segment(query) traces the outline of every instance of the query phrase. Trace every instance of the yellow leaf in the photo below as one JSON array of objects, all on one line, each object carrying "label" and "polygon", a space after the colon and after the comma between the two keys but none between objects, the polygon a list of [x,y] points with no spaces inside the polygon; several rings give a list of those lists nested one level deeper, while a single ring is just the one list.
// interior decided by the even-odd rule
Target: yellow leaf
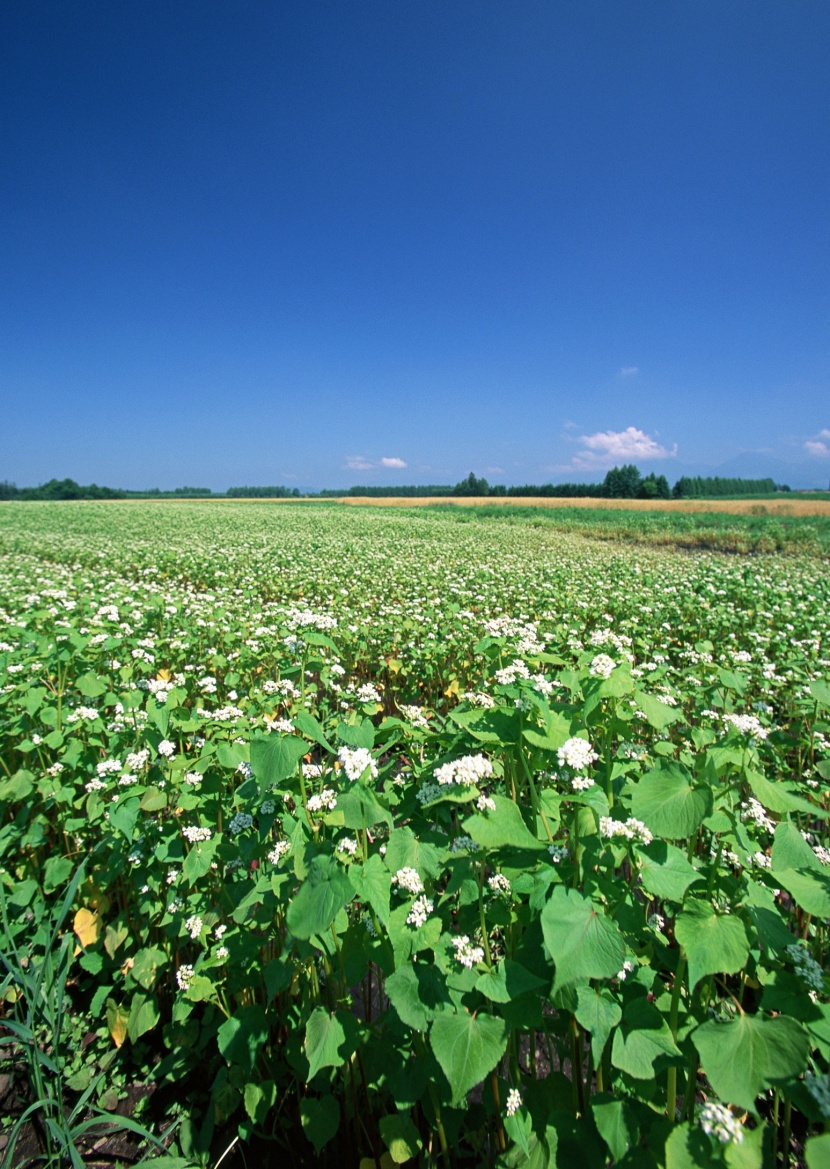
[{"label": "yellow leaf", "polygon": [[387,661],[387,667],[390,673],[396,675],[401,671],[403,664],[401,660],[394,658],[389,658]]},{"label": "yellow leaf", "polygon": [[460,687],[457,677],[451,681],[449,686],[445,689],[444,694],[447,697],[452,697],[457,696],[460,692]]},{"label": "yellow leaf", "polygon": [[116,1047],[121,1048],[127,1035],[129,1014],[112,999],[107,999],[107,1026]]},{"label": "yellow leaf", "polygon": [[172,676],[170,670],[163,669],[158,672],[157,676],[157,680],[164,681],[169,681]]},{"label": "yellow leaf", "polygon": [[100,929],[99,915],[85,908],[76,911],[73,922],[73,929],[81,944],[85,948],[94,945],[98,938]]}]

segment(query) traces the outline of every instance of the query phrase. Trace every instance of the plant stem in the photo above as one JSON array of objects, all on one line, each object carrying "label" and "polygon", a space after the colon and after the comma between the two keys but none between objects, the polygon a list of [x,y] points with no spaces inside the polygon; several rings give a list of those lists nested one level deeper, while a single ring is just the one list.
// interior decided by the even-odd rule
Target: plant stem
[{"label": "plant stem", "polygon": [[[681,949],[675,974],[670,1009],[670,1016],[669,1023],[673,1041],[677,1042],[678,1019],[680,998],[683,978],[686,966],[686,953]],[[677,1085],[677,1066],[672,1066],[667,1071],[667,1104],[666,1108],[669,1119],[674,1123],[676,1111]]]}]

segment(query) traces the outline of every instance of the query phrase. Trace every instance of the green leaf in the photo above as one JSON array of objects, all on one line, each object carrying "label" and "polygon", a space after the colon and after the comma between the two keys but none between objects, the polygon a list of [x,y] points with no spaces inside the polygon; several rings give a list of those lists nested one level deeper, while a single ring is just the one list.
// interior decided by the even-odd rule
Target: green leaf
[{"label": "green leaf", "polygon": [[599,1066],[599,1062],[607,1040],[613,1029],[620,1021],[622,1016],[622,1009],[608,989],[584,985],[577,988],[577,1006],[574,1013],[578,1022],[591,1036],[591,1045],[595,1067]]},{"label": "green leaf", "polygon": [[682,902],[686,892],[693,884],[703,879],[687,859],[684,853],[675,846],[664,841],[654,839],[652,843],[638,850],[639,856],[640,873],[644,889],[653,896],[663,900]]},{"label": "green leaf", "polygon": [[300,1117],[302,1126],[306,1136],[313,1145],[318,1157],[323,1147],[336,1135],[340,1126],[341,1114],[337,1100],[330,1094],[317,1099],[313,1097],[302,1097],[300,1101]]},{"label": "green leaf", "polygon": [[436,1017],[431,1027],[429,1037],[430,1045],[451,1087],[453,1102],[460,1105],[465,1101],[467,1093],[484,1079],[496,1066],[506,1050],[508,1035],[508,1029],[504,1019],[484,1014],[473,1016],[465,1011],[458,1014],[443,1012]]},{"label": "green leaf", "polygon": [[700,1127],[684,1122],[673,1127],[666,1142],[665,1149],[665,1169],[713,1169],[712,1145],[711,1139],[704,1134]]},{"label": "green leaf", "polygon": [[826,1169],[830,1162],[830,1133],[826,1132],[820,1135],[809,1138],[805,1147],[805,1157],[807,1169]]},{"label": "green leaf", "polygon": [[631,1000],[624,1010],[621,1024],[614,1034],[611,1059],[613,1065],[636,1079],[649,1080],[654,1079],[656,1072],[655,1061],[662,1057],[681,1057],[681,1052],[674,1042],[667,1023],[658,1009],[644,998]]},{"label": "green leaf", "polygon": [[250,744],[251,765],[262,790],[272,784],[276,784],[294,775],[299,760],[308,750],[307,745],[303,739],[289,735],[281,735],[273,732],[266,737],[253,739]]},{"label": "green leaf", "polygon": [[214,860],[219,841],[214,838],[204,842],[199,842],[191,846],[183,863],[182,874],[191,886],[208,873]]},{"label": "green leaf", "polygon": [[830,682],[819,680],[815,680],[810,683],[809,689],[811,694],[818,704],[820,706],[830,709]]},{"label": "green leaf", "polygon": [[44,893],[50,893],[65,883],[73,872],[73,863],[68,859],[57,855],[49,858],[44,867]]},{"label": "green leaf", "polygon": [[609,1149],[614,1160],[621,1160],[632,1146],[636,1146],[639,1138],[639,1132],[635,1116],[629,1104],[622,1100],[615,1100],[608,1097],[593,1096],[591,1103],[591,1109],[596,1127]]},{"label": "green leaf", "polygon": [[371,750],[374,746],[375,739],[374,726],[369,718],[364,718],[360,724],[349,724],[342,722],[338,725],[337,732],[338,738],[344,743],[352,747]]},{"label": "green leaf", "polygon": [[697,829],[707,814],[711,798],[707,789],[693,789],[688,773],[679,763],[666,763],[643,775],[634,788],[631,806],[633,816],[643,821],[656,837],[687,840]]},{"label": "green leaf", "polygon": [[97,697],[107,692],[109,686],[107,682],[100,680],[96,674],[89,672],[80,676],[76,682],[76,688],[85,696],[91,698]]},{"label": "green leaf", "polygon": [[393,818],[388,809],[383,806],[374,793],[359,781],[354,781],[348,790],[338,795],[337,810],[342,813],[344,826],[351,829],[371,828],[377,824],[393,825]]},{"label": "green leaf", "polygon": [[288,907],[286,921],[289,929],[294,936],[301,939],[307,939],[328,929],[338,913],[353,897],[353,885],[343,869],[333,858],[326,856],[317,856],[312,859],[307,877]]},{"label": "green leaf", "polygon": [[809,846],[796,826],[790,822],[782,822],[775,828],[771,868],[774,873],[794,869],[812,869],[821,873],[823,867],[817,856]]},{"label": "green leaf", "polygon": [[805,869],[773,870],[774,881],[788,891],[802,910],[819,918],[830,918],[830,877],[823,873]]},{"label": "green leaf", "polygon": [[621,969],[625,958],[625,945],[617,925],[588,899],[576,890],[566,889],[561,885],[555,887],[540,915],[546,951],[556,966],[555,992],[565,985],[584,979],[613,977]]},{"label": "green leaf", "polygon": [[486,815],[476,814],[463,821],[463,831],[484,848],[495,849],[506,847],[541,850],[547,846],[535,837],[527,828],[518,805],[508,798],[498,795],[493,797],[497,808]]},{"label": "green leaf", "polygon": [[767,887],[753,880],[748,882],[746,892],[743,898],[743,903],[755,926],[762,946],[771,951],[776,952],[793,943],[795,939],[788,929],[772,893]]},{"label": "green leaf", "polygon": [[274,1106],[277,1094],[276,1085],[272,1079],[258,1082],[249,1082],[245,1084],[243,1099],[245,1110],[251,1121],[259,1125],[263,1125],[269,1112]]},{"label": "green leaf", "polygon": [[306,738],[315,741],[330,753],[335,754],[336,750],[325,736],[321,725],[318,720],[306,711],[302,711],[293,717],[294,727]]},{"label": "green leaf", "polygon": [[130,1040],[134,1042],[144,1034],[153,1029],[159,1021],[160,1017],[159,1009],[155,998],[146,996],[137,992],[133,997],[127,1027],[127,1033]]},{"label": "green leaf", "polygon": [[431,844],[418,840],[410,828],[402,827],[394,830],[390,835],[385,856],[385,864],[392,874],[404,867],[412,867],[424,878],[435,878],[442,872],[442,866],[437,848]]},{"label": "green leaf", "polygon": [[229,770],[236,771],[240,763],[248,759],[248,752],[243,744],[231,743],[219,743],[216,753],[216,758],[220,766]]},{"label": "green leaf", "polygon": [[685,721],[681,710],[666,704],[655,697],[640,690],[636,690],[634,696],[637,707],[644,714],[649,725],[659,731],[674,722]]},{"label": "green leaf", "polygon": [[749,955],[749,945],[744,925],[737,917],[726,914],[717,914],[710,901],[690,900],[678,915],[675,922],[675,936],[688,956],[690,989],[694,989],[700,979],[709,974],[723,973],[732,974],[744,969]]},{"label": "green leaf", "polygon": [[391,876],[382,859],[378,854],[372,854],[364,864],[351,864],[348,869],[348,878],[355,893],[360,900],[368,904],[374,911],[380,922],[384,925],[388,924],[390,909]]},{"label": "green leaf", "polygon": [[409,1116],[399,1112],[380,1118],[379,1125],[381,1136],[395,1164],[403,1164],[416,1157],[423,1146],[418,1131]]},{"label": "green leaf", "polygon": [[478,977],[475,988],[493,1002],[508,1003],[526,993],[539,990],[547,985],[518,962],[505,958],[495,967]]},{"label": "green leaf", "polygon": [[140,802],[140,806],[141,810],[149,812],[160,810],[167,807],[168,800],[166,792],[161,791],[156,786],[152,786],[147,789]]},{"label": "green leaf", "polygon": [[228,1062],[238,1064],[248,1074],[253,1072],[258,1054],[268,1037],[268,1026],[264,1010],[260,1005],[251,1005],[235,1009],[233,1014],[218,1028],[217,1039],[220,1052]]},{"label": "green leaf", "polygon": [[132,842],[135,826],[140,810],[140,801],[136,798],[120,801],[112,807],[109,813],[109,822],[128,842]]},{"label": "green leaf", "polygon": [[779,815],[795,812],[805,812],[824,818],[826,814],[819,806],[813,804],[792,791],[786,782],[782,780],[771,782],[758,772],[748,770],[747,779],[752,792],[765,808]]},{"label": "green leaf", "polygon": [[786,1083],[801,1074],[806,1068],[810,1045],[808,1036],[801,1024],[785,1015],[769,1019],[759,1015],[742,1014],[727,1023],[710,1021],[697,1028],[692,1035],[692,1040],[699,1053],[702,1067],[714,1090],[721,1099],[745,1109],[754,1110],[755,1098],[767,1088]]},{"label": "green leaf", "polygon": [[449,1003],[445,981],[434,967],[421,964],[414,966],[407,962],[386,979],[385,990],[390,1001],[403,1022],[415,1030],[424,1032],[436,1014],[436,1010]]},{"label": "green leaf", "polygon": [[345,1011],[337,1011],[332,1014],[322,1007],[317,1007],[310,1015],[306,1027],[304,1046],[309,1065],[307,1082],[311,1081],[322,1067],[340,1067],[355,1050],[359,1024],[352,1014]]},{"label": "green leaf", "polygon": [[157,982],[160,970],[167,965],[168,961],[166,954],[161,948],[153,946],[142,949],[135,955],[130,973],[135,981],[146,990],[152,990]]}]

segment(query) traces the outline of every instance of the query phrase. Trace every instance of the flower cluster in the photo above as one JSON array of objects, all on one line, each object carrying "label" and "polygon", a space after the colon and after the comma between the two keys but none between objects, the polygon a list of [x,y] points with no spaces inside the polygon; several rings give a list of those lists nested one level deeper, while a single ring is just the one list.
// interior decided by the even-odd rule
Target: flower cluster
[{"label": "flower cluster", "polygon": [[713,1135],[721,1144],[742,1143],[744,1135],[743,1129],[740,1123],[726,1106],[713,1102],[707,1102],[701,1107],[698,1117],[701,1129],[708,1135]]},{"label": "flower cluster", "polygon": [[368,769],[370,776],[375,779],[378,775],[377,765],[370,751],[365,748],[358,748],[354,749],[347,746],[341,746],[338,752],[338,757],[347,777],[351,781],[355,781],[361,778]]},{"label": "flower cluster", "polygon": [[480,754],[472,756],[465,756],[460,759],[447,763],[434,770],[433,774],[439,786],[455,785],[462,786],[478,785],[481,781],[491,778],[493,774],[493,766],[489,759]]},{"label": "flower cluster", "polygon": [[465,968],[470,969],[484,960],[484,951],[482,947],[473,945],[468,935],[463,936],[452,939],[452,944],[455,950],[455,956],[458,962]]},{"label": "flower cluster", "polygon": [[621,836],[629,840],[649,845],[653,839],[653,835],[643,822],[635,818],[628,818],[625,822],[616,820],[608,816],[600,817],[599,829],[602,836],[608,838]]},{"label": "flower cluster", "polygon": [[414,895],[421,894],[424,890],[424,886],[420,876],[414,868],[408,867],[403,867],[394,874],[391,879],[393,884],[397,885],[399,889]]},{"label": "flower cluster", "polygon": [[598,755],[593,749],[588,741],[579,737],[573,737],[568,739],[558,751],[559,766],[566,766],[575,771],[580,771],[584,770],[598,759]]},{"label": "flower cluster", "polygon": [[406,920],[407,924],[419,927],[424,924],[434,908],[433,901],[424,895],[417,898],[413,904]]}]

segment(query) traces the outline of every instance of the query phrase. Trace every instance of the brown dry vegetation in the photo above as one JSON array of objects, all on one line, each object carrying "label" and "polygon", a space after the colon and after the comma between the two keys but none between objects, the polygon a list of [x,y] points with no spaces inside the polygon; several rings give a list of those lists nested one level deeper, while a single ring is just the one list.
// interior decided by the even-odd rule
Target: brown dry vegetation
[{"label": "brown dry vegetation", "polygon": [[352,505],[367,505],[379,507],[400,506],[405,507],[447,504],[462,506],[510,506],[556,508],[579,508],[686,513],[718,513],[748,515],[791,516],[830,516],[830,500],[775,499],[762,501],[750,499],[716,500],[652,500],[606,499],[591,497],[564,498],[560,497],[511,497],[487,496],[465,497],[454,496],[434,497],[372,497],[342,496],[336,502]]}]

